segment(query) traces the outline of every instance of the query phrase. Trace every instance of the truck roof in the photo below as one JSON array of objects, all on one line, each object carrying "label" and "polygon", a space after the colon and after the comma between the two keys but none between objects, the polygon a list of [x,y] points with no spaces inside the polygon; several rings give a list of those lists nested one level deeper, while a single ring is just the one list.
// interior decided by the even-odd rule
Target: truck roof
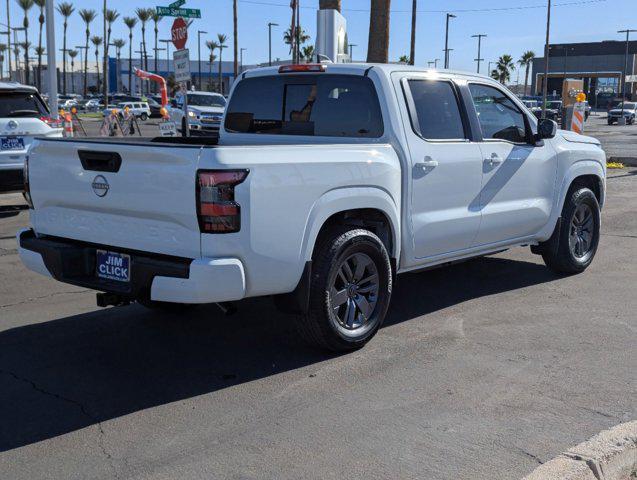
[{"label": "truck roof", "polygon": [[[325,63],[326,73],[337,73],[354,75],[358,74],[363,75],[371,68],[382,71],[386,75],[396,72],[414,72],[460,76],[470,78],[479,78],[494,81],[493,79],[485,75],[465,71],[444,69],[444,70],[428,68],[403,64],[388,64],[362,63]],[[280,66],[270,66],[246,70],[243,75],[252,77],[257,76],[277,75]]]},{"label": "truck roof", "polygon": [[7,82],[5,81],[0,81],[0,90],[5,91],[14,91],[33,92],[37,92],[37,88],[27,85],[22,84],[18,82],[12,81]]}]

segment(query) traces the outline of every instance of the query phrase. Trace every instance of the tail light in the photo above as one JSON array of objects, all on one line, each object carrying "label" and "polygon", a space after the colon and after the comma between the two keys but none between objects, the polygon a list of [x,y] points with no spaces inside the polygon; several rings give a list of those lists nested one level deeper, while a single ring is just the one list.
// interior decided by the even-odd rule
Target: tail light
[{"label": "tail light", "polygon": [[278,70],[279,73],[286,73],[309,72],[325,72],[327,67],[323,64],[290,64],[280,66]]},{"label": "tail light", "polygon": [[44,122],[52,128],[62,128],[63,126],[63,122],[61,118],[56,118],[49,116],[42,116],[41,115],[40,120]]},{"label": "tail light", "polygon": [[240,205],[235,201],[234,188],[245,180],[249,172],[248,170],[202,170],[197,173],[197,206],[200,231],[204,233],[229,233],[238,232],[241,227],[241,218]]},{"label": "tail light", "polygon": [[29,161],[29,156],[26,154],[25,158],[23,170],[23,186],[24,190],[23,195],[30,209],[34,208],[31,197],[30,193],[29,176],[29,167],[28,169]]}]

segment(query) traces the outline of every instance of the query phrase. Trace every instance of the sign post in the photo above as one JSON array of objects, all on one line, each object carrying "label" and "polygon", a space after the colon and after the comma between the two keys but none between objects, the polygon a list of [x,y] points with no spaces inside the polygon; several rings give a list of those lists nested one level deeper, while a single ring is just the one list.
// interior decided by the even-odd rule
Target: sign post
[{"label": "sign post", "polygon": [[188,113],[188,99],[187,95],[188,89],[188,83],[191,79],[190,67],[189,50],[187,49],[181,49],[173,52],[173,62],[175,70],[175,81],[180,83],[184,99],[183,106],[185,129],[185,135],[190,137]]}]

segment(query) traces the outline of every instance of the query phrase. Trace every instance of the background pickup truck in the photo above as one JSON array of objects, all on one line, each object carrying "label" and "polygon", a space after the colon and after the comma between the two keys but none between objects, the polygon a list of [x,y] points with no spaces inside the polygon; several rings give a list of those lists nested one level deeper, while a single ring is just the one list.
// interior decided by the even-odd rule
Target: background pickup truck
[{"label": "background pickup truck", "polygon": [[505,87],[485,77],[446,71],[426,71],[401,65],[313,64],[248,70],[234,86],[218,138],[158,138],[151,140],[37,140],[30,151],[26,176],[32,228],[18,233],[20,257],[30,269],[68,283],[98,289],[98,304],[125,304],[133,300],[151,306],[236,301],[247,297],[272,296],[283,310],[298,314],[299,331],[306,339],[327,349],[348,350],[362,346],[377,332],[388,310],[395,275],[529,244],[555,272],[576,273],[587,269],[597,250],[600,228],[600,209],[605,197],[605,155],[596,139],[558,130],[553,120],[538,121]]}]

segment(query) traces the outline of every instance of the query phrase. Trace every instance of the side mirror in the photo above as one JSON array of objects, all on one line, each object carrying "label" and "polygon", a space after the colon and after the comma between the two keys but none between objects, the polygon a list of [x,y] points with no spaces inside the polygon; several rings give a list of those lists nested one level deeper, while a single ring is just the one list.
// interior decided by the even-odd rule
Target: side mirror
[{"label": "side mirror", "polygon": [[557,132],[557,128],[558,128],[557,124],[554,120],[546,119],[540,119],[538,123],[538,129],[537,138],[541,140],[542,139],[550,139],[555,137]]}]

